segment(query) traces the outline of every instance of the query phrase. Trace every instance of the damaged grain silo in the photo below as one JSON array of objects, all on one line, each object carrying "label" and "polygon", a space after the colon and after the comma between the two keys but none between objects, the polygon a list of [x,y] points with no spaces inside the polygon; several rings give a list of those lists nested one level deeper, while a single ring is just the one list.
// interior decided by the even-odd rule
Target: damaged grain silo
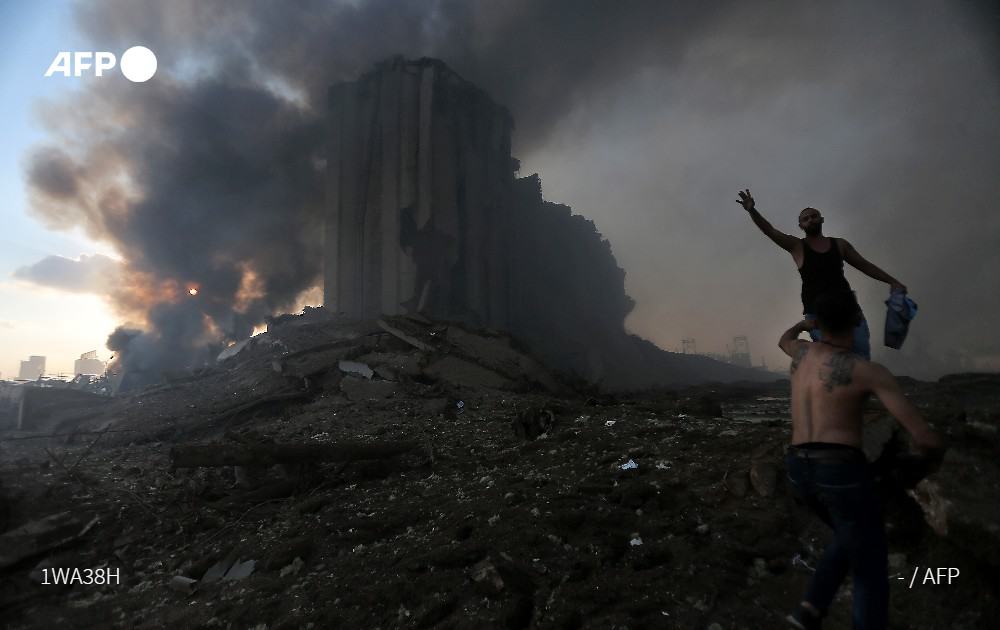
[{"label": "damaged grain silo", "polygon": [[624,320],[634,304],[624,291],[624,271],[618,267],[609,245],[586,218],[571,214],[569,207],[543,201],[539,176],[515,178],[517,161],[511,157],[512,117],[483,91],[460,77],[441,61],[425,58],[415,62],[393,57],[356,81],[334,85],[329,93],[328,182],[324,275],[324,306],[348,317],[362,319],[417,312],[436,318],[508,330],[551,365],[614,389],[710,380],[760,379],[766,375],[698,357],[674,356],[624,331]]}]

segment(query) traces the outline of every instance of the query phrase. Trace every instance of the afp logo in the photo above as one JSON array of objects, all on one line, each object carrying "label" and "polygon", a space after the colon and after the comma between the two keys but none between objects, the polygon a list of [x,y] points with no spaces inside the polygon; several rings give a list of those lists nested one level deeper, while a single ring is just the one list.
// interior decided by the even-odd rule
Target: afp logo
[{"label": "afp logo", "polygon": [[[105,71],[113,69],[116,64],[116,56],[110,52],[73,52],[61,51],[56,56],[45,73],[45,77],[56,75],[80,77],[91,71],[98,77],[103,76]],[[138,83],[148,81],[155,73],[157,69],[157,60],[155,54],[150,49],[143,46],[133,46],[125,51],[121,56],[120,67],[122,74],[130,81]]]}]

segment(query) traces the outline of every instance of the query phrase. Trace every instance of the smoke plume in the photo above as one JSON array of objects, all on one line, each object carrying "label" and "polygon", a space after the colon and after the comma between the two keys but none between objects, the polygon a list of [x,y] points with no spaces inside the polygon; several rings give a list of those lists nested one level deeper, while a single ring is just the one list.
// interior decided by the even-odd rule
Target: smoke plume
[{"label": "smoke plume", "polygon": [[[143,369],[171,369],[199,364],[206,348],[246,336],[266,316],[290,307],[319,280],[323,205],[325,91],[334,82],[352,79],[391,54],[439,57],[511,110],[516,124],[514,148],[526,163],[542,165],[548,195],[595,219],[629,274],[629,290],[639,303],[629,325],[670,350],[681,337],[758,331],[774,338],[776,289],[712,298],[714,254],[731,258],[714,272],[741,284],[770,280],[774,266],[749,261],[744,242],[759,238],[746,223],[731,231],[719,217],[736,215],[732,194],[750,178],[791,206],[790,214],[810,204],[826,209],[857,203],[878,211],[867,216],[845,213],[839,225],[864,226],[882,243],[897,225],[893,211],[880,211],[910,201],[913,220],[930,222],[941,202],[893,186],[885,193],[886,177],[921,178],[946,166],[932,160],[912,162],[914,153],[946,146],[961,153],[961,140],[981,163],[970,176],[949,175],[947,189],[968,186],[960,200],[982,212],[987,184],[977,178],[991,165],[996,166],[996,131],[980,134],[984,122],[994,122],[999,99],[996,12],[986,3],[307,0],[278,2],[92,0],[76,6],[77,25],[98,50],[121,50],[139,43],[153,49],[160,61],[157,76],[146,84],[96,79],[66,102],[48,103],[40,110],[52,137],[27,158],[28,183],[35,211],[51,227],[83,226],[93,237],[113,244],[125,260],[115,305],[135,327],[119,329],[110,341],[126,356],[142,356]],[[894,243],[870,258],[916,264],[921,251]],[[927,295],[955,296],[937,273],[912,273]],[[960,109],[965,127],[959,137],[939,119],[954,108],[954,99],[978,99]],[[946,56],[926,49],[941,30],[950,51]],[[997,298],[979,295],[975,307],[997,310]],[[793,269],[781,286],[794,300],[796,280]],[[821,184],[846,177],[842,196]],[[858,150],[866,172],[844,165]],[[725,157],[728,144],[740,143],[739,160]],[[972,346],[972,337],[954,334],[950,344]],[[918,85],[925,62],[931,90]],[[983,251],[995,272],[1000,260]]]}]

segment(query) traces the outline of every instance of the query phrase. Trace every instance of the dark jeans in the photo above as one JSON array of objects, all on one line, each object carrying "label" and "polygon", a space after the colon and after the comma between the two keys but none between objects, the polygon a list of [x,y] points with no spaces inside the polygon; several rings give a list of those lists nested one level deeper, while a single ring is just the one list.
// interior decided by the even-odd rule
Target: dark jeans
[{"label": "dark jeans", "polygon": [[[881,502],[875,492],[868,464],[860,450],[844,446],[815,445],[804,449],[793,447],[786,456],[788,477],[795,495],[833,529],[833,540],[826,548],[817,566],[804,599],[825,615],[840,585],[850,570],[853,580],[853,628],[861,630],[883,629],[887,626],[888,596],[887,547]],[[807,457],[831,448],[849,456],[844,461]],[[797,451],[806,450],[807,458],[796,455]]]}]

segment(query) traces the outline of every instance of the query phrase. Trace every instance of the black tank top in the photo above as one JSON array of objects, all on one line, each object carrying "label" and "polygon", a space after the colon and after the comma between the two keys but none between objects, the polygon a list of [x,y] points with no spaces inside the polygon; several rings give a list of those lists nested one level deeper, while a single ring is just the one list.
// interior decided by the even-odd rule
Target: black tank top
[{"label": "black tank top", "polygon": [[800,239],[803,250],[803,263],[799,271],[802,281],[801,297],[805,314],[815,314],[814,301],[820,295],[827,292],[844,290],[851,291],[850,286],[844,275],[843,268],[843,262],[836,238],[830,238],[831,244],[829,250],[823,253],[819,253],[812,249],[804,239]]}]

